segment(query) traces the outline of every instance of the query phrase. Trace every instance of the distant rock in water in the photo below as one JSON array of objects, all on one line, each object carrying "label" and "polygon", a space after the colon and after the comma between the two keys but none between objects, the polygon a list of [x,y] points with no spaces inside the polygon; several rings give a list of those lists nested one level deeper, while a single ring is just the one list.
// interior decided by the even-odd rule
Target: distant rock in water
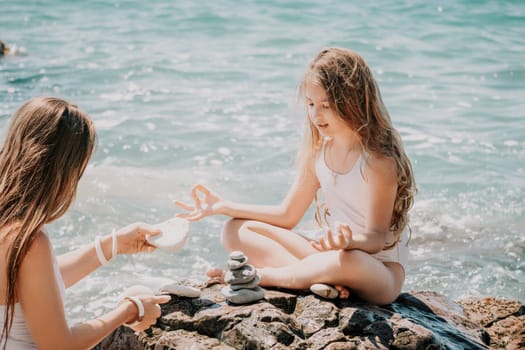
[{"label": "distant rock in water", "polygon": [[190,298],[173,296],[170,302],[162,306],[162,316],[154,326],[143,332],[135,333],[127,327],[120,327],[94,348],[101,350],[118,349],[212,349],[216,350],[241,349],[402,349],[525,349],[525,307],[520,301],[491,298],[476,298],[455,302],[434,292],[414,292],[401,294],[394,303],[384,306],[375,306],[356,300],[326,300],[310,294],[279,290],[266,289],[265,299],[249,305],[233,305],[226,302],[220,284],[203,288],[200,298]]}]

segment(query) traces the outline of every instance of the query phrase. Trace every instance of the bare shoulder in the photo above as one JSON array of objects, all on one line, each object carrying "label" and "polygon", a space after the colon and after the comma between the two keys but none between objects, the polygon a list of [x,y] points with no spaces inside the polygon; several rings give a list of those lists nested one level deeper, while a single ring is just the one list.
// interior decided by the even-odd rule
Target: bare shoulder
[{"label": "bare shoulder", "polygon": [[371,154],[366,158],[364,170],[365,179],[370,183],[379,183],[385,185],[392,185],[397,184],[397,171],[396,164],[395,160],[389,157],[384,156],[375,154]]},{"label": "bare shoulder", "polygon": [[[54,288],[50,288],[50,281],[54,281],[53,254],[51,243],[47,235],[41,232],[34,239],[29,248],[21,263],[18,277],[19,281],[17,288],[18,297],[22,305],[30,305],[26,303],[32,303],[35,298],[34,291],[39,290],[42,297],[48,292],[52,292]],[[43,290],[47,291],[44,294]]]},{"label": "bare shoulder", "polygon": [[46,251],[50,251],[48,250],[52,249],[51,242],[48,236],[42,231],[40,231],[35,238],[32,243],[28,251],[32,251],[37,252],[41,250]]},{"label": "bare shoulder", "polygon": [[51,242],[48,236],[44,232],[39,232],[31,244],[24,259],[22,263],[22,269],[26,265],[41,267],[43,262],[48,261],[52,258],[52,247]]}]

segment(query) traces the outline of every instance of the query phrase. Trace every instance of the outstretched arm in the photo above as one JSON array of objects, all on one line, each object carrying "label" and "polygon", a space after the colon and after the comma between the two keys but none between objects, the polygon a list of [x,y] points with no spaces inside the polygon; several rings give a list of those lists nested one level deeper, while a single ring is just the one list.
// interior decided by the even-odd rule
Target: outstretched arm
[{"label": "outstretched arm", "polygon": [[[113,330],[124,323],[134,322],[138,315],[138,310],[132,301],[121,302],[116,308],[99,318],[69,327],[66,320],[63,303],[59,291],[53,266],[53,255],[51,245],[46,235],[42,234],[35,239],[22,262],[18,279],[17,296],[23,310],[26,322],[34,341],[39,349],[86,349],[94,346]],[[148,328],[160,315],[160,304],[168,302],[170,296],[156,296],[140,295],[139,297],[145,309],[143,321],[133,329],[142,330]]]},{"label": "outstretched arm", "polygon": [[[88,245],[64,254],[57,257],[57,260],[66,289],[73,285],[102,265],[97,256],[96,251],[95,244],[92,243]],[[142,252],[153,252],[156,248],[147,242],[147,235],[156,235],[160,233],[160,230],[155,230],[149,225],[141,223],[134,223],[121,229],[116,232],[117,244],[117,254],[130,254]],[[112,247],[113,243],[112,234],[104,236],[101,240],[101,246],[103,254],[106,259],[112,259]]]},{"label": "outstretched arm", "polygon": [[308,167],[300,172],[294,182],[285,198],[280,205],[258,205],[232,202],[224,199],[216,193],[201,184],[197,184],[192,189],[191,194],[194,204],[187,204],[180,201],[175,201],[176,205],[188,212],[177,214],[178,217],[186,218],[191,221],[197,221],[207,216],[214,215],[226,215],[235,218],[239,218],[264,222],[273,225],[289,229],[295,227],[306,211],[311,203],[319,186],[318,182],[312,167]]}]

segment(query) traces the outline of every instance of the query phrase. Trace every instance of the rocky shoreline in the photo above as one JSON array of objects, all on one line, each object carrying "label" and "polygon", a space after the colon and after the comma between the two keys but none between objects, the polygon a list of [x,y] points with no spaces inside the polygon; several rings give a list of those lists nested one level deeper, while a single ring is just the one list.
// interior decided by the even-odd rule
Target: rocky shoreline
[{"label": "rocky shoreline", "polygon": [[401,294],[394,303],[384,306],[374,306],[355,299],[343,300],[327,300],[305,292],[265,289],[265,299],[248,305],[236,305],[228,303],[221,291],[224,285],[201,286],[201,295],[198,299],[173,295],[171,301],[162,307],[162,315],[156,325],[143,332],[134,333],[130,328],[121,327],[96,346],[97,350],[136,349],[158,350],[163,349],[302,349],[504,349],[525,349],[525,307],[521,301],[493,298],[472,298],[456,302],[434,292],[417,291]]}]

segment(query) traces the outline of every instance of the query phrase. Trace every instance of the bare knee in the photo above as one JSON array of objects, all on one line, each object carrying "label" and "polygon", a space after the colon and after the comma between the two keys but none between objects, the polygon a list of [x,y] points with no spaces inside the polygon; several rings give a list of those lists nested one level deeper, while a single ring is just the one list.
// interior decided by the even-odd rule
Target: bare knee
[{"label": "bare knee", "polygon": [[232,251],[238,249],[239,243],[239,232],[242,226],[245,222],[247,221],[243,219],[239,219],[233,218],[228,220],[224,223],[223,228],[221,234],[221,243],[227,250]]},{"label": "bare knee", "polygon": [[396,299],[400,292],[403,284],[404,274],[401,267],[391,266],[387,266],[367,253],[359,250],[353,250],[349,251],[341,251],[339,257],[340,261],[343,266],[352,266],[352,272],[347,275],[347,286],[354,290],[359,295],[364,299],[370,302],[381,305],[390,303]]}]

